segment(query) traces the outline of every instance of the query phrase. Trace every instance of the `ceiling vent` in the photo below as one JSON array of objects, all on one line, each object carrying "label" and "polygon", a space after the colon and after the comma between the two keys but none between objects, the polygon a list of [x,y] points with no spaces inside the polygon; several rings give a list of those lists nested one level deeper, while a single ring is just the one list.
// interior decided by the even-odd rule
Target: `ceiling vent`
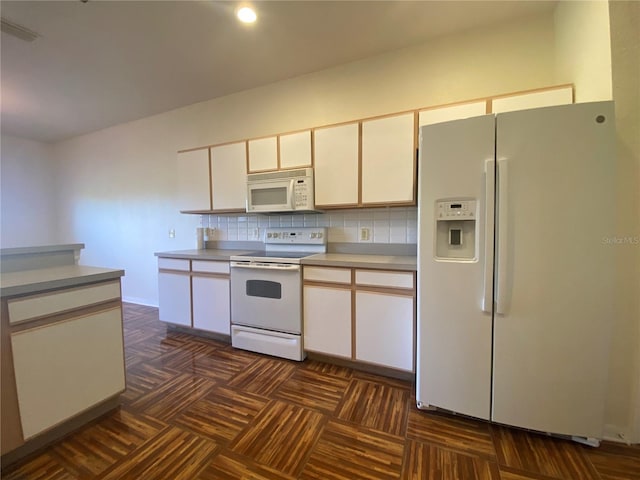
[{"label": "ceiling vent", "polygon": [[0,30],[4,33],[6,33],[27,42],[32,42],[41,35],[23,26],[1,17],[1,26]]}]

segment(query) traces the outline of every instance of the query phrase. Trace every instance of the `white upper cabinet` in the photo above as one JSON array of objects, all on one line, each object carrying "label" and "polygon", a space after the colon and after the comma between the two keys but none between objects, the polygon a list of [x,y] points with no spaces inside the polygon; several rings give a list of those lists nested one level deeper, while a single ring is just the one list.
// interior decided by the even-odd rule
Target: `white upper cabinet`
[{"label": "white upper cabinet", "polygon": [[177,156],[178,188],[177,196],[178,196],[177,206],[182,211],[211,210],[209,162],[209,148],[183,152],[179,152]]},{"label": "white upper cabinet", "polygon": [[362,204],[411,203],[415,202],[414,188],[415,184],[415,159],[416,153],[414,119],[414,112],[391,116],[362,122],[362,175],[361,179],[362,199]]},{"label": "white upper cabinet", "polygon": [[269,170],[276,170],[278,167],[278,138],[275,136],[271,137],[258,139],[248,141],[248,158],[249,172],[253,172]]},{"label": "white upper cabinet", "polygon": [[359,126],[357,122],[349,124],[315,129],[314,134],[314,164],[315,186],[315,202],[317,207],[325,206],[349,205],[354,206],[358,205],[359,171]]},{"label": "white upper cabinet", "polygon": [[235,210],[239,209],[244,210],[246,206],[246,142],[239,142],[211,148],[211,172],[212,206],[212,210]]},{"label": "white upper cabinet", "polygon": [[479,116],[486,114],[487,108],[487,102],[483,99],[482,101],[438,107],[420,111],[418,119],[418,127],[455,120]]},{"label": "white upper cabinet", "polygon": [[311,144],[311,130],[280,135],[279,138],[280,165],[280,169],[312,167]]},{"label": "white upper cabinet", "polygon": [[551,106],[569,104],[573,103],[573,87],[569,85],[558,88],[546,89],[538,91],[511,95],[492,99],[492,113],[502,113],[512,111]]}]

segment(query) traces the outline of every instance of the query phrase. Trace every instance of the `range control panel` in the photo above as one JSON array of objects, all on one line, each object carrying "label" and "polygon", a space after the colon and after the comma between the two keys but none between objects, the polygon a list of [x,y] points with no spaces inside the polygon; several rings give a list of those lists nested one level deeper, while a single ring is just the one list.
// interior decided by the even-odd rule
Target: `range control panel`
[{"label": "range control panel", "polygon": [[476,214],[476,200],[464,200],[460,201],[440,201],[436,203],[436,220],[450,220],[454,221],[463,220],[475,220]]},{"label": "range control panel", "polygon": [[287,228],[269,228],[265,230],[265,234],[264,243],[269,244],[285,244],[324,245],[327,241],[326,228],[322,227],[297,227]]}]

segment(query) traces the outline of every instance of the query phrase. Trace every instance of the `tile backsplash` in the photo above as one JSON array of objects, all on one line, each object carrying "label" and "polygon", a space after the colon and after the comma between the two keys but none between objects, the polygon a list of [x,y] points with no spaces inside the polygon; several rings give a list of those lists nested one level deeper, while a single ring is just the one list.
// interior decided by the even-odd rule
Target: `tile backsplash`
[{"label": "tile backsplash", "polygon": [[[335,210],[324,213],[307,214],[266,215],[248,214],[202,215],[201,226],[213,229],[213,240],[222,241],[262,241],[264,229],[268,227],[328,227],[328,242],[354,243],[417,244],[417,207],[389,207],[391,208]],[[369,235],[362,235],[364,228]]]}]

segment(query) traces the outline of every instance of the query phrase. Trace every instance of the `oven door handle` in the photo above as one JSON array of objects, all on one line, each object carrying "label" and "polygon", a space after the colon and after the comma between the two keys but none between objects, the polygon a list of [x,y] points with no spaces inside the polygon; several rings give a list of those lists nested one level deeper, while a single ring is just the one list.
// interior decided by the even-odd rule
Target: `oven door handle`
[{"label": "oven door handle", "polygon": [[300,271],[300,264],[288,264],[266,263],[257,263],[235,262],[230,262],[231,268],[257,269],[272,270]]}]

